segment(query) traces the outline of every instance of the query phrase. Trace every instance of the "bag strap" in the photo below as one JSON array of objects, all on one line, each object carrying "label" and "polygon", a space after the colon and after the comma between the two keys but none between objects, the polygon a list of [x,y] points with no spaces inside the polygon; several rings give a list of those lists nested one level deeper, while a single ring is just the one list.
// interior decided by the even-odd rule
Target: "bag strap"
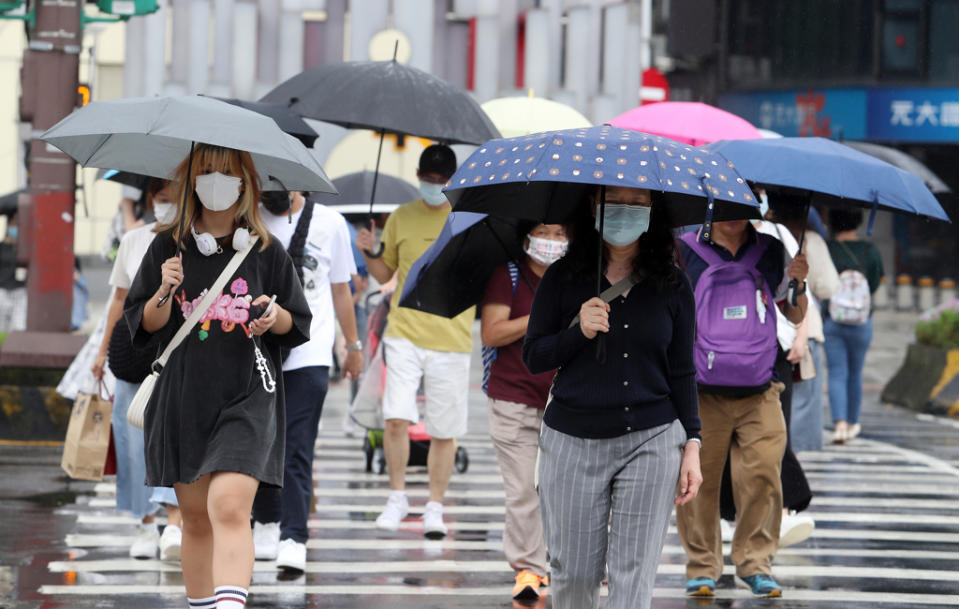
[{"label": "bag strap", "polygon": [[851,256],[856,265],[856,269],[865,275],[865,267],[860,260],[855,254],[852,250],[844,241],[835,241]]},{"label": "bag strap", "polygon": [[158,359],[150,366],[154,372],[158,372],[155,366],[159,365],[160,371],[165,366],[170,356],[206,312],[220,294],[224,286],[253,248],[258,240],[258,236],[252,236],[247,247],[242,250],[237,251],[203,298],[184,323],[180,327],[165,348]]},{"label": "bag strap", "polygon": [[[600,294],[600,298],[607,303],[610,302],[627,291],[638,283],[641,279],[632,274],[605,290]],[[579,323],[580,316],[577,314],[568,326],[573,327]]]}]

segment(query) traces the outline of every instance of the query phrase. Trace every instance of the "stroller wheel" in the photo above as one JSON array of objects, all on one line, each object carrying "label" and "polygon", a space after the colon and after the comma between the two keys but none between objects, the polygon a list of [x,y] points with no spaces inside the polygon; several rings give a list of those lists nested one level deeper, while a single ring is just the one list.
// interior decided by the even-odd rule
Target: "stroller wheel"
[{"label": "stroller wheel", "polygon": [[456,471],[460,473],[464,473],[468,470],[469,461],[468,454],[465,448],[461,447],[458,447],[455,454],[455,461],[454,463]]},{"label": "stroller wheel", "polygon": [[372,457],[372,463],[373,471],[380,476],[386,472],[386,463],[385,454],[381,446],[374,450]]}]

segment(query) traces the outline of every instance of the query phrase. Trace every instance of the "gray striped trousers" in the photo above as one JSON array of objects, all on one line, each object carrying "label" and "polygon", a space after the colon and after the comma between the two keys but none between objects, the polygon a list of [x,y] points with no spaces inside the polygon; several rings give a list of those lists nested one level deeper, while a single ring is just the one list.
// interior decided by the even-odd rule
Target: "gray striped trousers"
[{"label": "gray striped trousers", "polygon": [[608,609],[641,609],[649,607],[678,482],[682,447],[686,439],[684,428],[678,420],[671,423],[609,439],[576,438],[543,425],[540,442],[539,489],[542,515],[549,556],[552,609],[595,609],[599,607],[600,587],[608,564]]}]

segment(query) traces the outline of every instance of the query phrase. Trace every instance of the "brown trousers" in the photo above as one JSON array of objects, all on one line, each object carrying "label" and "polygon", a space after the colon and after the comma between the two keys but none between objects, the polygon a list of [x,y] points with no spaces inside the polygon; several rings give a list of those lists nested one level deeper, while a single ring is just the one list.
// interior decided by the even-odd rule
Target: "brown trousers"
[{"label": "brown trousers", "polygon": [[786,427],[779,400],[784,385],[775,381],[765,393],[741,399],[728,398],[710,394],[699,393],[699,411],[702,422],[702,441],[701,462],[703,482],[696,499],[677,509],[677,522],[680,538],[688,556],[687,578],[708,577],[718,581],[723,569],[719,498],[723,468],[729,450],[734,502],[738,513],[732,548],[731,557],[739,577],[771,573],[771,564],[778,548],[782,507],[783,503],[780,470],[786,444]]},{"label": "brown trousers", "polygon": [[506,513],[504,535],[504,549],[507,560],[516,572],[526,570],[541,576],[547,575],[547,553],[540,510],[539,496],[534,482],[544,409],[533,408],[523,404],[489,398],[490,433],[494,443],[498,462],[504,482]]}]

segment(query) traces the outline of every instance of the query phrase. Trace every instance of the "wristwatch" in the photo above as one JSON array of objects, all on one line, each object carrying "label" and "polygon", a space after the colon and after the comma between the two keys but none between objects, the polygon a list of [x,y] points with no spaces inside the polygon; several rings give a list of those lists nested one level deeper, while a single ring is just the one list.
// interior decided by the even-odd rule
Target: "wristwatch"
[{"label": "wristwatch", "polygon": [[345,345],[346,351],[362,351],[363,347],[363,343],[359,340],[354,343]]}]

